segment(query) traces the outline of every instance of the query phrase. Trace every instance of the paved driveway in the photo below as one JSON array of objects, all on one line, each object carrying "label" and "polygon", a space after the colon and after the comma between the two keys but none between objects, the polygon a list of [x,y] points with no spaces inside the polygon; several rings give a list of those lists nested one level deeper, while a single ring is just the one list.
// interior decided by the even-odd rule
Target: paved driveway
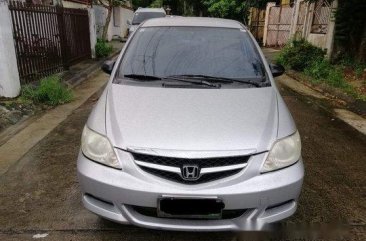
[{"label": "paved driveway", "polygon": [[[231,233],[192,233],[155,231],[129,226],[122,226],[102,219],[84,209],[81,204],[78,183],[76,179],[76,158],[78,153],[81,131],[89,113],[98,96],[96,95],[91,98],[34,147],[3,175],[0,178],[0,240],[32,240],[33,235],[40,234],[49,234],[43,240],[197,240],[234,240],[237,234]],[[366,142],[365,138],[343,123],[332,118],[321,108],[315,104],[284,89],[280,89],[293,115],[302,136],[303,148],[303,155],[306,171],[306,176],[298,210],[294,216],[283,223],[297,228],[312,224],[316,227],[323,223],[345,223],[348,231],[346,240],[366,240],[366,190],[365,186],[366,180]],[[247,233],[242,240],[263,240],[267,234],[259,234]],[[296,240],[308,240],[308,235],[302,235],[303,239]],[[279,240],[270,234],[272,240]]]}]

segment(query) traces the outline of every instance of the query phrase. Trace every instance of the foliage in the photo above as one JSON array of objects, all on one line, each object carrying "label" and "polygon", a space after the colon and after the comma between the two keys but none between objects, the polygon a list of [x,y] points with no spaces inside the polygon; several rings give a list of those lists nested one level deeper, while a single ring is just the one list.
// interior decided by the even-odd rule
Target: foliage
[{"label": "foliage", "polygon": [[366,61],[366,21],[365,17],[366,9],[366,0],[338,0],[338,7],[335,15],[336,19],[336,25],[335,38],[338,49],[338,51],[346,53],[350,53],[360,61]]},{"label": "foliage", "polygon": [[154,1],[152,0],[132,0],[131,2],[133,6],[134,9],[138,9],[140,7],[147,7]]},{"label": "foliage", "polygon": [[106,41],[101,39],[97,39],[97,44],[96,42],[95,49],[97,58],[106,57],[110,55],[113,49],[111,45],[106,42]]},{"label": "foliage", "polygon": [[359,69],[365,66],[354,62],[350,59],[344,60],[342,64],[334,65],[328,59],[324,58],[324,51],[312,45],[308,42],[304,40],[293,40],[283,48],[277,58],[277,62],[291,69],[298,71],[303,71],[305,75],[311,77],[310,81],[315,84],[323,83],[336,88],[341,89],[353,97],[360,99],[366,99],[366,98],[362,93],[358,93],[354,87],[346,81],[344,73],[345,68],[353,66],[353,70],[357,65]]},{"label": "foliage", "polygon": [[304,73],[313,78],[315,83],[316,82],[324,82],[334,87],[341,88],[346,88],[350,87],[345,80],[343,76],[342,70],[339,68],[337,68],[333,65],[327,60],[323,58],[318,58],[311,61],[309,67],[305,68]]},{"label": "foliage", "polygon": [[163,5],[163,0],[154,0],[150,5],[151,8],[161,8]]},{"label": "foliage", "polygon": [[37,87],[31,85],[27,85],[23,86],[21,96],[25,101],[30,100],[36,103],[43,103],[49,105],[54,106],[62,104],[69,102],[73,99],[73,95],[70,89],[66,87],[61,83],[60,76],[55,75],[44,78],[40,81],[40,85]]},{"label": "foliage", "polygon": [[354,70],[356,77],[359,78],[363,75],[363,73],[366,68],[366,62],[361,62],[357,60],[352,56],[348,54],[347,54],[338,61],[339,64]]},{"label": "foliage", "polygon": [[249,15],[249,11],[250,7],[255,7],[263,9],[270,0],[133,0],[132,3],[134,8],[136,9],[139,7],[163,7],[170,6],[174,15],[193,16],[207,16],[234,19],[240,21],[246,21]]},{"label": "foliage", "polygon": [[258,8],[263,9],[270,0],[245,0],[247,1],[239,0],[203,0],[204,6],[207,7],[207,10],[210,16],[223,18],[227,18],[234,19],[240,21],[246,22],[249,15],[249,11],[250,7],[254,7]]},{"label": "foliage", "polygon": [[295,40],[289,41],[289,43],[282,49],[280,53],[277,57],[276,61],[281,64],[294,70],[301,71],[310,66],[313,60],[318,59],[322,59],[325,53],[323,50],[310,44],[310,43],[303,39],[299,40]]}]

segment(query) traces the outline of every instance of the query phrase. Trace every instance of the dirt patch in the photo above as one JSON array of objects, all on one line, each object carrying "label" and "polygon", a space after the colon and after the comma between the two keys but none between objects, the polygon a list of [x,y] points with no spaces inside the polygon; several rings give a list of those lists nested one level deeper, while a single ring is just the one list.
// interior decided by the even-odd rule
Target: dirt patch
[{"label": "dirt patch", "polygon": [[19,122],[24,120],[38,112],[45,109],[48,109],[48,107],[35,105],[34,103],[29,101],[25,101],[19,98],[12,99],[8,99],[2,98],[4,99],[0,99],[0,132],[1,132],[7,128],[18,123]]}]

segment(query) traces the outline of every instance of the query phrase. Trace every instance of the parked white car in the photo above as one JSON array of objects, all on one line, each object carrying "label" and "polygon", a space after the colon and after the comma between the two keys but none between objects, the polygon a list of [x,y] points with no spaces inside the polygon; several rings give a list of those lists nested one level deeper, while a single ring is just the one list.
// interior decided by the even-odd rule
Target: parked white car
[{"label": "parked white car", "polygon": [[142,22],[152,18],[158,18],[165,17],[166,15],[166,13],[164,9],[162,8],[139,8],[134,14],[134,16],[132,20],[132,23],[129,19],[127,22],[128,26],[128,35],[129,35],[136,30],[136,29]]}]

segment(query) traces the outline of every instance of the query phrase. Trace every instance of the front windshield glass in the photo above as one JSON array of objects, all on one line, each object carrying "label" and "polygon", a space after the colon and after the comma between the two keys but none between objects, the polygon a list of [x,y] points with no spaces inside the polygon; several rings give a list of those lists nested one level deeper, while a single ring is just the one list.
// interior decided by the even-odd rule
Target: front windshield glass
[{"label": "front windshield glass", "polygon": [[129,45],[124,56],[118,71],[117,78],[122,78],[126,75],[138,75],[163,77],[179,75],[200,75],[229,78],[242,79],[252,78],[260,82],[264,74],[263,65],[255,48],[246,30],[223,28],[201,27],[149,27],[139,29]]},{"label": "front windshield glass", "polygon": [[165,17],[166,15],[165,13],[161,12],[136,12],[134,15],[132,22],[133,25],[137,25],[148,19],[154,18],[158,18]]}]

